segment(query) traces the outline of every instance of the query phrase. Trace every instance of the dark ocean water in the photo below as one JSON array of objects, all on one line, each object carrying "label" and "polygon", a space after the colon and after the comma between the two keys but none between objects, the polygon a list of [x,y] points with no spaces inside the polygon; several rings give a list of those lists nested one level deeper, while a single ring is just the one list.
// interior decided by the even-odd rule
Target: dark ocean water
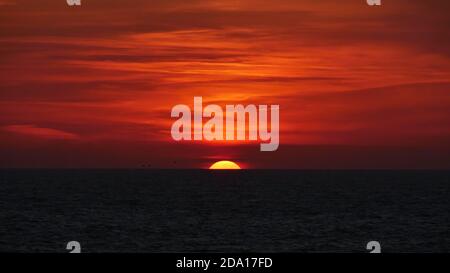
[{"label": "dark ocean water", "polygon": [[65,252],[66,243],[73,240],[81,242],[83,252],[319,252],[366,252],[366,242],[374,240],[381,242],[383,252],[450,252],[450,171],[240,171],[236,172],[127,170],[0,170],[0,251],[25,252]]}]

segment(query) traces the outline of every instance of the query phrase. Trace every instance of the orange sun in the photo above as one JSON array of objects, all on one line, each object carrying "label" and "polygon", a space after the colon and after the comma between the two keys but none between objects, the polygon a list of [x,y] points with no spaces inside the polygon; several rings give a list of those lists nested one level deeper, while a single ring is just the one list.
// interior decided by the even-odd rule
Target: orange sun
[{"label": "orange sun", "polygon": [[209,167],[209,169],[220,169],[224,170],[229,169],[241,169],[239,165],[231,161],[223,160],[224,161],[220,161],[216,162]]}]

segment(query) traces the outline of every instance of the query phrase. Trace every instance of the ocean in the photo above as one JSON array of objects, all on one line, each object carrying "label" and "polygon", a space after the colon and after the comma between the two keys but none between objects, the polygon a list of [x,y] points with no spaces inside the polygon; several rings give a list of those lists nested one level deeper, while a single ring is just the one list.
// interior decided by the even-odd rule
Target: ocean
[{"label": "ocean", "polygon": [[0,252],[68,252],[65,245],[70,241],[79,241],[83,252],[294,252],[368,252],[365,245],[370,241],[379,241],[383,252],[450,252],[450,171],[361,171],[247,170],[235,171],[130,169],[122,170],[4,170],[0,171]]}]

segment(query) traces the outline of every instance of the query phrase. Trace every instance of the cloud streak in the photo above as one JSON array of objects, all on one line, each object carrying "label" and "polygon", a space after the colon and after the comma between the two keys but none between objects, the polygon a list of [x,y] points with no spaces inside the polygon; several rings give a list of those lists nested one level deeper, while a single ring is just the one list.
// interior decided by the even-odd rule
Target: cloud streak
[{"label": "cloud streak", "polygon": [[3,129],[9,132],[26,135],[27,136],[47,139],[64,140],[75,140],[80,137],[75,134],[71,133],[60,130],[49,128],[38,127],[34,125],[11,125],[7,126],[4,126]]}]

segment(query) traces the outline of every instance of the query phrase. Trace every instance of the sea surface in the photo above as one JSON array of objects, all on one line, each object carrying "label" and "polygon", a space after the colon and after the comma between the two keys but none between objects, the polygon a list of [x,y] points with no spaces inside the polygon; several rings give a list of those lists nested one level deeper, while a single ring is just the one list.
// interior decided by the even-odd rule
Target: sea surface
[{"label": "sea surface", "polygon": [[83,252],[368,252],[365,245],[370,241],[379,241],[383,252],[450,252],[450,171],[293,171],[283,170],[265,171],[150,170],[0,170],[0,252],[68,252],[65,245],[70,241],[79,241]]}]

